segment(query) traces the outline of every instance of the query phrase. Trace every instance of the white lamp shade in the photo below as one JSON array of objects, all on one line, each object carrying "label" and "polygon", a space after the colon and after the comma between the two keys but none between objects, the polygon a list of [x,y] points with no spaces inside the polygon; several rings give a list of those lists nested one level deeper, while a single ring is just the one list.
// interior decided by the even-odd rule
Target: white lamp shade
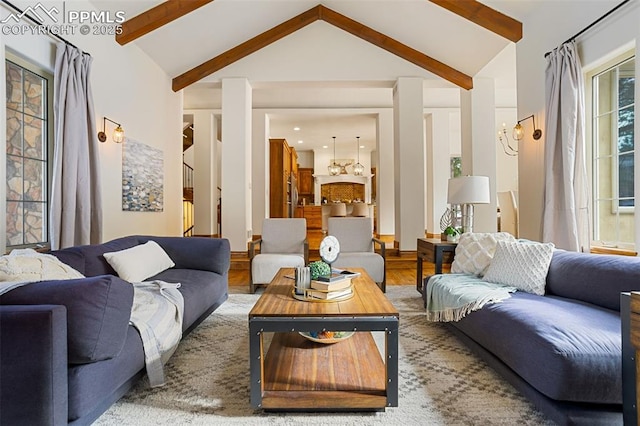
[{"label": "white lamp shade", "polygon": [[490,201],[490,191],[489,178],[485,176],[465,176],[448,179],[448,196],[447,200],[449,204],[459,205],[460,204],[488,204]]}]

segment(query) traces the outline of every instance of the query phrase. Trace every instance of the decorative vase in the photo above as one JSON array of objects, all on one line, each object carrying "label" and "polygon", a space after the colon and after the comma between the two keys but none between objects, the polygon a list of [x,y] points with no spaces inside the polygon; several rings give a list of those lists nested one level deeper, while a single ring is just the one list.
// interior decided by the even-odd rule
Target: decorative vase
[{"label": "decorative vase", "polygon": [[447,242],[450,242],[457,243],[459,239],[459,235],[458,234],[456,235],[447,235]]}]

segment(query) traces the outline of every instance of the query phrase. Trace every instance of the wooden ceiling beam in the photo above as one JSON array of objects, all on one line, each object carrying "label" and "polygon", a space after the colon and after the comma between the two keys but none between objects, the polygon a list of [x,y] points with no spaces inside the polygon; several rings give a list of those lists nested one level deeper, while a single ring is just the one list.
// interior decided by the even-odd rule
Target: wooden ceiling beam
[{"label": "wooden ceiling beam", "polygon": [[229,50],[174,78],[172,82],[172,89],[176,92],[225,67],[261,49],[302,28],[319,19],[319,5],[292,18]]},{"label": "wooden ceiling beam", "polygon": [[213,1],[214,0],[168,0],[136,16],[125,21],[121,24],[122,32],[116,35],[116,40],[120,45],[124,45],[138,38],[143,36],[156,29],[193,11]]},{"label": "wooden ceiling beam", "polygon": [[448,10],[468,20],[513,42],[519,41],[522,37],[522,23],[475,0],[430,0],[431,2]]},{"label": "wooden ceiling beam", "polygon": [[414,64],[462,88],[469,90],[473,88],[473,82],[471,77],[408,46],[401,43],[358,22],[336,12],[322,5],[318,5],[299,15],[215,57],[192,69],[174,78],[172,82],[172,89],[176,92],[229,65],[320,19]]},{"label": "wooden ceiling beam", "polygon": [[471,77],[404,44],[339,13],[320,5],[320,19],[370,43],[408,61],[460,87],[468,90],[473,88],[473,81]]}]

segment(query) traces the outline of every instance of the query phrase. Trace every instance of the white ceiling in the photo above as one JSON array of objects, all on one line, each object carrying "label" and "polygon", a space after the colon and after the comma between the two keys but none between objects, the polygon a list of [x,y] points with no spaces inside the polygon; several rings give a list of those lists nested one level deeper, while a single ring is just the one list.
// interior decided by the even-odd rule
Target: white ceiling
[{"label": "white ceiling", "polygon": [[[271,137],[284,137],[299,150],[312,149],[331,144],[333,135],[341,142],[356,146],[355,137],[359,135],[367,150],[375,149],[376,129],[372,109],[392,107],[392,87],[397,76],[418,75],[425,80],[425,107],[458,107],[459,89],[445,80],[322,21],[318,21],[184,89],[184,109],[220,108],[220,78],[231,76],[247,77],[253,87],[253,108],[269,108]],[[496,98],[499,105],[515,107],[515,48],[511,42],[426,0],[326,0],[321,4],[420,51],[470,76],[496,77]],[[132,42],[152,59],[172,78],[273,27],[319,4],[318,0],[217,0]],[[536,7],[542,7],[544,2],[532,0],[482,0],[485,4],[520,21]],[[92,0],[99,10],[124,11],[127,19],[137,15],[162,2],[142,0]],[[385,67],[370,67],[376,60]],[[302,130],[294,131],[293,126],[299,126]]]}]

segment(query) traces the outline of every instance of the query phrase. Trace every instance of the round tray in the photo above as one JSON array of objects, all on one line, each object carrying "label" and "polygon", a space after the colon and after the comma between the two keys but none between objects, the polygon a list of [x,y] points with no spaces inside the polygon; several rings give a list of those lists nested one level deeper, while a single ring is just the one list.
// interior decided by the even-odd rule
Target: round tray
[{"label": "round tray", "polygon": [[308,297],[306,294],[302,295],[296,294],[295,287],[292,290],[292,297],[297,300],[310,302],[329,303],[344,301],[351,299],[354,295],[353,286],[351,287],[352,291],[349,294],[339,297],[331,299],[321,299],[312,297]]},{"label": "round tray", "polygon": [[310,335],[309,332],[299,332],[299,334],[307,339],[317,343],[328,344],[338,343],[339,342],[347,339],[353,336],[355,332],[351,331],[349,332],[345,332],[341,337],[335,338],[315,338]]}]

